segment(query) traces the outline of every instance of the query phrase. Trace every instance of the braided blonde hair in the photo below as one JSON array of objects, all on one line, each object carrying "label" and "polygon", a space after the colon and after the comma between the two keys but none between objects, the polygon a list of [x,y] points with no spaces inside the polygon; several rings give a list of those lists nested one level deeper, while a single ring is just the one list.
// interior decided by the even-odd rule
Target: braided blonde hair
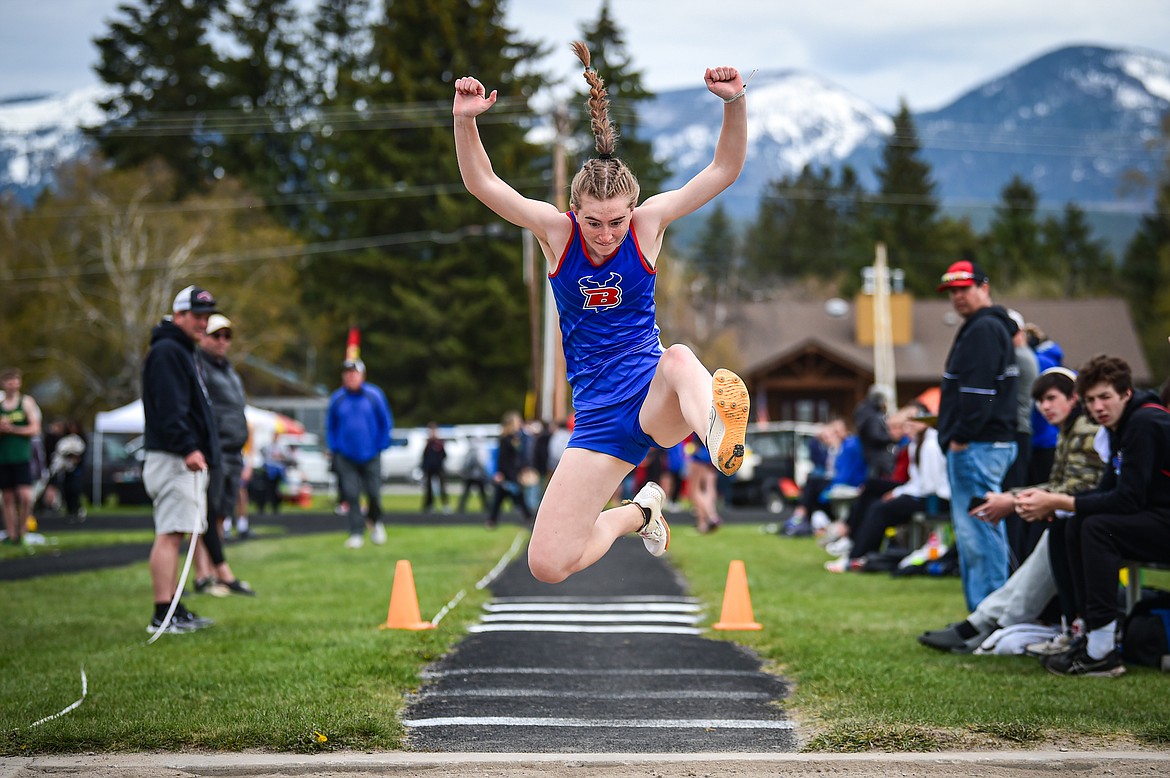
[{"label": "braided blonde hair", "polygon": [[590,65],[591,57],[587,45],[581,41],[574,41],[572,45],[574,52],[584,67],[584,76],[590,87],[588,102],[591,128],[599,157],[587,160],[573,178],[570,189],[570,206],[575,210],[579,207],[583,198],[606,200],[617,197],[628,198],[629,207],[633,208],[638,200],[640,189],[637,179],[624,162],[612,156],[619,135],[608,117],[609,102],[604,82],[597,72]]}]

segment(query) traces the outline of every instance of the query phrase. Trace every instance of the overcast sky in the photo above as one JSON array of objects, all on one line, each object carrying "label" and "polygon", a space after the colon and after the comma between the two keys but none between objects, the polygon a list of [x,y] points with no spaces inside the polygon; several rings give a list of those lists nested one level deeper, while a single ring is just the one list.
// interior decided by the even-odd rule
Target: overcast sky
[{"label": "overcast sky", "polygon": [[[611,12],[625,34],[629,51],[652,91],[700,84],[705,66],[734,65],[743,71],[794,68],[813,72],[889,111],[904,97],[915,111],[939,107],[971,88],[1049,50],[1075,42],[1170,51],[1170,3],[1165,0],[948,0],[940,3],[917,0],[824,0],[798,3],[759,0],[611,0]],[[0,97],[23,93],[67,91],[97,82],[91,68],[97,58],[92,39],[102,33],[121,0],[0,0]],[[544,40],[553,46],[554,56],[546,64],[563,73],[576,72],[568,43],[577,36],[582,22],[595,19],[603,0],[507,0],[508,23],[526,37]]]}]

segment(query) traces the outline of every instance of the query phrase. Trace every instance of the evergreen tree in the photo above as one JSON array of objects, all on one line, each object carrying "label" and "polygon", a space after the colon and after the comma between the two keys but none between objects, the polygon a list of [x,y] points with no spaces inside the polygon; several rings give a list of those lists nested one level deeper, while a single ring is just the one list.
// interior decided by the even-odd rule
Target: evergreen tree
[{"label": "evergreen tree", "polygon": [[[223,146],[216,155],[216,176],[224,171],[240,176],[283,212],[286,222],[300,224],[301,198],[307,188],[309,158],[304,149],[309,137],[303,128],[308,118],[306,73],[296,0],[242,0],[241,5],[230,13],[227,30],[240,54],[224,64],[226,80],[222,88],[228,103],[235,112],[234,126],[224,132]],[[281,195],[295,195],[287,200]]]},{"label": "evergreen tree", "polygon": [[[641,72],[634,68],[633,61],[628,53],[622,32],[611,15],[609,0],[603,0],[596,22],[581,26],[582,38],[589,47],[592,67],[603,77],[611,101],[610,116],[620,134],[616,156],[620,157],[635,174],[639,182],[641,200],[660,192],[670,172],[666,165],[655,160],[650,142],[638,139],[638,108],[655,97],[643,87]],[[573,106],[579,110],[573,133],[581,138],[581,153],[578,164],[595,155],[587,104],[588,90],[582,89],[576,93]]]},{"label": "evergreen tree", "polygon": [[894,132],[883,148],[880,167],[874,171],[880,183],[879,194],[873,208],[873,237],[886,243],[891,268],[903,268],[908,289],[920,295],[933,295],[939,274],[953,259],[939,253],[937,242],[938,203],[935,194],[936,187],[928,163],[921,159],[921,149],[911,114],[906,102],[902,100],[898,113],[894,118]]},{"label": "evergreen tree", "polygon": [[1113,257],[1106,248],[1103,240],[1095,239],[1082,209],[1072,202],[1066,204],[1061,218],[1051,217],[1046,220],[1043,227],[1045,253],[1050,259],[1051,277],[1061,282],[1063,297],[1081,297],[1106,295],[1116,290],[1116,271]]},{"label": "evergreen tree", "polygon": [[529,382],[529,333],[520,232],[498,220],[463,190],[451,139],[451,104],[455,77],[470,73],[501,94],[497,104],[479,122],[484,142],[500,175],[532,196],[546,187],[532,163],[538,152],[523,140],[533,120],[526,100],[541,82],[525,69],[541,53],[536,45],[516,40],[503,23],[502,3],[496,0],[468,3],[461,0],[397,0],[385,3],[385,16],[369,30],[369,49],[354,62],[349,82],[339,72],[335,97],[323,103],[323,116],[350,106],[362,121],[349,124],[322,119],[315,149],[324,196],[311,228],[319,239],[342,242],[349,250],[315,256],[306,262],[303,289],[305,303],[328,318],[336,343],[336,360],[326,359],[322,377],[335,382],[349,325],[362,329],[362,354],[373,382],[383,385],[402,423],[481,421],[522,405]]},{"label": "evergreen tree", "polygon": [[852,167],[843,167],[839,183],[834,181],[832,170],[806,165],[797,178],[786,176],[769,184],[761,201],[747,250],[748,262],[758,278],[775,280],[819,279],[840,281],[872,258],[872,246],[867,247],[859,242],[859,227],[864,211],[862,191]]},{"label": "evergreen tree", "polygon": [[109,116],[107,123],[93,131],[101,151],[119,167],[137,166],[155,157],[162,160],[177,174],[176,198],[203,188],[212,177],[214,166],[210,159],[222,132],[216,125],[227,102],[220,86],[224,79],[222,64],[208,39],[226,10],[227,0],[139,0],[137,5],[128,2],[119,6],[120,17],[111,22],[105,35],[94,40],[100,55],[95,71],[105,83],[118,89],[116,95],[100,104]]},{"label": "evergreen tree", "polygon": [[701,299],[710,306],[711,324],[714,328],[723,327],[729,306],[738,295],[738,286],[742,261],[739,239],[733,222],[728,215],[723,205],[717,201],[704,221],[689,253],[689,263],[702,289]]},{"label": "evergreen tree", "polygon": [[987,233],[983,260],[986,269],[998,289],[1010,289],[1019,281],[1029,277],[1046,278],[1051,270],[1050,263],[1045,260],[1040,238],[1041,231],[1036,215],[1039,198],[1034,188],[1016,174],[1001,191],[1001,202],[997,205]]}]

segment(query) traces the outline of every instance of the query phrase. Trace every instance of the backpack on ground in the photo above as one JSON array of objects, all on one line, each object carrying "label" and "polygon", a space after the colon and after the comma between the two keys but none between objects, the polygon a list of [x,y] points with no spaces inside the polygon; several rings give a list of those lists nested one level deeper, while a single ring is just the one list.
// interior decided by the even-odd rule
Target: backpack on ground
[{"label": "backpack on ground", "polygon": [[1170,592],[1159,592],[1153,596],[1146,597],[1138,601],[1123,622],[1121,653],[1127,663],[1158,668],[1170,673]]}]

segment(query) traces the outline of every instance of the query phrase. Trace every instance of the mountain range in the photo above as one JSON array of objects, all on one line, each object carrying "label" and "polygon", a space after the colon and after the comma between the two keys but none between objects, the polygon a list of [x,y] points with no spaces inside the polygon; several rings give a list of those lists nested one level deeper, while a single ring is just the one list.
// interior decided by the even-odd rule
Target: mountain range
[{"label": "mountain range", "polygon": [[[1078,44],[1053,50],[972,88],[941,109],[912,114],[924,161],[930,165],[939,200],[947,211],[968,217],[981,229],[991,217],[1004,187],[1015,174],[1036,188],[1043,216],[1075,201],[1116,251],[1153,202],[1153,187],[1132,186],[1132,180],[1156,181],[1165,174],[1167,144],[1160,125],[1170,106],[1170,54]],[[879,188],[874,171],[894,124],[889,113],[810,73],[782,71],[757,74],[748,86],[749,150],[743,175],[719,200],[735,217],[752,218],[767,183],[798,173],[806,163],[835,170],[850,164],[867,191]],[[712,159],[723,107],[701,87],[660,93],[639,116],[642,133],[674,167],[668,186],[679,185]]]},{"label": "mountain range", "polygon": [[[913,114],[924,160],[931,166],[938,197],[947,210],[968,215],[978,227],[989,219],[1004,187],[1015,174],[1036,188],[1043,208],[1059,209],[1074,201],[1100,226],[1111,221],[1132,225],[1152,205],[1153,188],[1126,186],[1135,175],[1156,181],[1166,165],[1161,123],[1170,105],[1170,55],[1154,51],[1079,45],[1052,50],[970,89],[941,109]],[[796,70],[756,73],[749,86],[749,152],[743,175],[720,199],[733,217],[752,218],[766,184],[811,164],[837,170],[848,163],[869,191],[877,188],[874,169],[893,126],[891,115],[817,75]],[[96,103],[103,91],[95,87],[61,95],[40,95],[0,100],[0,193],[12,193],[25,204],[53,182],[54,167],[79,153],[87,142],[77,127],[101,119]],[[685,181],[711,160],[722,116],[722,105],[700,87],[661,92],[639,110],[639,133],[674,170],[668,186]]]}]

